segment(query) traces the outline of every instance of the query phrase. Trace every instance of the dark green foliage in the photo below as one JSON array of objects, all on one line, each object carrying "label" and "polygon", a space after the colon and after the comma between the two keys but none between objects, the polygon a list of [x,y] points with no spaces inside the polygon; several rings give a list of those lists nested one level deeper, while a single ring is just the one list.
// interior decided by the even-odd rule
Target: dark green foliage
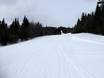
[{"label": "dark green foliage", "polygon": [[54,35],[59,34],[58,29],[55,27],[43,27],[43,31],[42,34],[45,35]]},{"label": "dark green foliage", "polygon": [[8,41],[8,30],[7,23],[6,25],[4,18],[0,23],[0,41],[1,45],[6,45]]},{"label": "dark green foliage", "polygon": [[25,16],[21,25],[20,24],[18,19],[15,19],[9,27],[7,24],[6,25],[4,18],[1,22],[0,20],[0,45],[14,44],[15,43],[22,41],[28,40],[36,37],[48,35],[54,35],[61,34],[61,32],[62,30],[64,34],[65,33],[71,32],[71,28],[60,27],[56,28],[58,27],[48,27],[50,26],[46,27],[42,27],[42,24],[38,23],[40,22],[35,23],[33,22],[29,22],[26,16]]},{"label": "dark green foliage", "polygon": [[30,38],[39,37],[37,36],[42,36],[42,26],[39,22],[37,23],[31,22],[30,25],[29,29],[30,31],[29,30]]},{"label": "dark green foliage", "polygon": [[30,29],[29,24],[30,24],[26,16],[25,16],[23,20],[23,22],[21,28],[21,39],[24,40],[28,40],[30,36],[29,35],[29,30],[30,32],[29,27]]},{"label": "dark green foliage", "polygon": [[15,19],[9,27],[7,24],[6,25],[4,18],[1,22],[0,20],[0,45],[4,45],[16,43],[20,41],[23,41],[31,39],[36,37],[48,35],[54,35],[61,34],[61,32],[66,33],[81,33],[83,32],[88,33],[92,33],[97,34],[104,35],[104,4],[102,5],[97,5],[95,12],[93,12],[90,14],[88,14],[82,13],[82,15],[80,19],[78,19],[77,23],[73,28],[59,27],[58,28],[56,27],[46,26],[48,27],[43,27],[42,24],[38,23],[40,22],[35,23],[33,22],[29,22],[29,21],[26,16],[25,16],[21,25],[20,24],[18,19]]},{"label": "dark green foliage", "polygon": [[20,33],[21,35],[20,30],[20,25],[18,20],[16,18],[15,21],[14,20],[10,26],[9,31],[9,37],[8,35],[9,39],[9,43],[14,43],[18,42],[18,41],[20,38]]},{"label": "dark green foliage", "polygon": [[68,33],[72,32],[72,28],[60,27],[58,27],[58,29],[60,32],[60,34],[62,30],[63,33]]},{"label": "dark green foliage", "polygon": [[82,15],[81,19],[78,19],[78,21],[74,28],[73,29],[73,33],[83,33],[81,32],[92,33],[97,34],[104,35],[104,5],[97,5],[95,12],[90,14],[86,14],[82,13]]}]

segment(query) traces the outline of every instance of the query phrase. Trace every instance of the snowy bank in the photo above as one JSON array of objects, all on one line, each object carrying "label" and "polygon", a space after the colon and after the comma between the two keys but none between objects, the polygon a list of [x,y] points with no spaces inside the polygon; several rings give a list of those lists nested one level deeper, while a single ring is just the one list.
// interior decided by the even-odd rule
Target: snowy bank
[{"label": "snowy bank", "polygon": [[37,38],[29,41],[5,47],[1,47],[0,50],[0,78],[104,78],[104,36],[100,36],[91,34],[87,34],[83,33],[81,34],[66,34],[53,36],[49,36]]}]

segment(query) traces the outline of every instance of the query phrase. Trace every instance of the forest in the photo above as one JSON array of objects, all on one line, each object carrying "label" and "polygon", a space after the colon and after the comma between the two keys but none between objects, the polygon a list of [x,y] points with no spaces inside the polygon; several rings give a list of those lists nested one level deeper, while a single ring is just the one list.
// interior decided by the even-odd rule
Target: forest
[{"label": "forest", "polygon": [[0,45],[3,46],[16,43],[32,39],[40,36],[53,35],[58,35],[62,33],[60,32],[66,33],[64,34],[69,33],[91,33],[95,34],[104,35],[104,5],[99,5],[97,4],[95,12],[90,13],[86,14],[88,13],[82,13],[81,19],[80,17],[78,20],[76,25],[71,28],[66,26],[56,27],[50,26],[52,27],[48,26],[44,26],[39,22],[30,22],[26,16],[25,15],[22,23],[21,25],[18,18],[17,20],[15,17],[15,19],[9,26],[5,21],[5,20],[4,18],[1,22],[0,20]]}]

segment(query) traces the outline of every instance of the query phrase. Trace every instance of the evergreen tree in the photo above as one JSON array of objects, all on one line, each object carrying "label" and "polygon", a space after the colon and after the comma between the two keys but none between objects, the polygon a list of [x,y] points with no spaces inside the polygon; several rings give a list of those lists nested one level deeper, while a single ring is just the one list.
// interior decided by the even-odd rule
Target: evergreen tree
[{"label": "evergreen tree", "polygon": [[74,28],[72,29],[74,29],[73,32],[78,33],[85,32],[89,33],[102,34],[103,36],[104,32],[104,5],[97,5],[95,12],[96,13],[92,12],[92,14],[86,14],[82,13],[82,16],[80,20],[78,18],[78,21]]},{"label": "evergreen tree", "polygon": [[6,45],[8,42],[8,30],[7,23],[6,25],[4,18],[0,24],[0,41],[1,45]]},{"label": "evergreen tree", "polygon": [[9,34],[9,39],[10,43],[14,43],[18,41],[20,38],[20,25],[18,20],[16,19],[15,19],[10,26],[9,32],[10,36]]},{"label": "evergreen tree", "polygon": [[24,40],[28,40],[29,38],[29,34],[30,30],[29,32],[29,26],[30,24],[26,16],[25,16],[23,20],[23,22],[21,28],[21,39]]},{"label": "evergreen tree", "polygon": [[31,22],[30,25],[31,37],[35,37],[42,36],[42,23],[41,25],[38,21],[37,23]]}]

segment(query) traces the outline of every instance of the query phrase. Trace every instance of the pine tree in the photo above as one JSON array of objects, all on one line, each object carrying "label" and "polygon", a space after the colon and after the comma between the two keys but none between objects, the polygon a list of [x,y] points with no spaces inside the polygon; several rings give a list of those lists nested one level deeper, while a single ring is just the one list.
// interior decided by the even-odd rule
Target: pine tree
[{"label": "pine tree", "polygon": [[23,22],[21,28],[21,39],[24,40],[28,40],[29,38],[29,26],[30,24],[26,16],[25,16],[23,20]]},{"label": "pine tree", "polygon": [[10,26],[9,33],[10,33],[9,38],[10,43],[13,43],[17,42],[20,38],[20,25],[18,20],[16,19],[15,19]]},{"label": "pine tree", "polygon": [[38,23],[40,22],[35,23],[31,22],[30,25],[30,29],[31,33],[30,33],[32,38],[35,37],[42,36],[42,24]]},{"label": "pine tree", "polygon": [[1,45],[6,45],[8,42],[8,29],[7,24],[6,24],[4,19],[3,19],[0,25],[0,41]]}]

